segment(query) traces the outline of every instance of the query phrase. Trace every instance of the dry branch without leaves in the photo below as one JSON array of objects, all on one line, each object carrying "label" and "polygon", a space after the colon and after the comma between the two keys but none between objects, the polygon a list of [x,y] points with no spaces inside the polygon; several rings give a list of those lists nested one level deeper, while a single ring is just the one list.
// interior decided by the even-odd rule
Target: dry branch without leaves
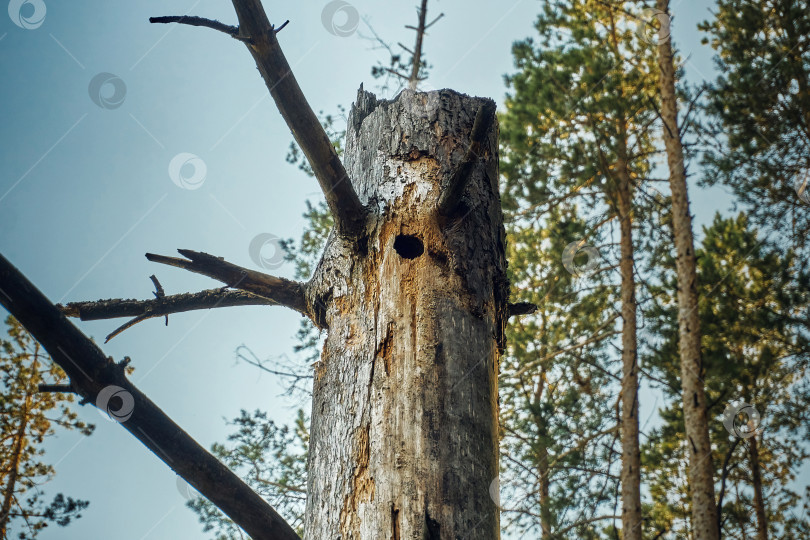
[{"label": "dry branch without leaves", "polygon": [[[255,539],[298,539],[297,535],[277,512],[238,477],[195,441],[127,379],[125,372],[128,361],[116,362],[105,356],[101,349],[65,318],[61,310],[54,305],[4,257],[0,254],[0,303],[41,343],[54,361],[62,367],[70,379],[70,386],[44,389],[54,391],[72,391],[83,397],[82,403],[96,403],[101,391],[112,386],[119,387],[133,398],[131,416],[120,423],[171,468],[224,512]],[[120,406],[101,402],[100,406],[117,411]]]},{"label": "dry branch without leaves", "polygon": [[[70,377],[70,386],[45,388],[50,391],[72,391],[82,396],[85,402],[95,402],[101,391],[112,385],[122,389],[134,398],[132,414],[122,425],[248,533],[253,538],[291,540],[299,537],[277,512],[173,422],[126,378],[126,361],[115,363],[65,318],[65,314],[88,319],[134,316],[111,336],[143,320],[188,310],[241,305],[284,305],[312,318],[318,324],[321,319],[307,300],[307,285],[241,267],[206,253],[179,249],[180,257],[146,254],[149,260],[208,276],[225,284],[227,288],[167,296],[155,277],[156,298],[148,300],[112,300],[72,303],[57,309],[15,268],[0,255],[0,301],[46,349]],[[468,421],[454,424],[457,431],[484,434],[474,438],[487,455],[485,467],[477,467],[467,480],[477,482],[479,510],[467,508],[470,518],[491,505],[485,489],[495,468],[491,450],[496,445],[491,412],[493,383],[475,387],[466,376],[481,364],[482,357],[495,364],[496,354],[492,340],[502,347],[503,323],[507,311],[500,207],[491,193],[497,190],[497,149],[480,154],[494,123],[495,102],[488,101],[478,109],[466,153],[442,190],[435,211],[447,217],[456,212],[474,174],[480,211],[490,212],[496,225],[486,231],[494,260],[489,267],[497,279],[475,277],[477,302],[487,296],[499,307],[486,318],[487,330],[475,333],[482,317],[471,315],[465,305],[453,303],[459,315],[469,321],[467,338],[443,333],[436,354],[455,355],[472,363],[463,374],[462,364],[454,365],[452,391],[462,383],[474,393],[483,414],[470,432]],[[334,220],[337,235],[357,252],[369,230],[370,208],[363,204],[332,144],[304,96],[279,45],[276,34],[284,25],[273,27],[259,0],[232,0],[239,23],[238,27],[194,16],[157,17],[149,20],[154,23],[174,23],[211,28],[244,42],[255,61],[269,91],[318,180]],[[447,516],[426,513],[435,505],[424,502],[423,523],[438,536],[439,519],[451,530]],[[310,526],[316,518],[324,530],[334,527],[335,516],[315,511],[307,513]],[[533,306],[524,303],[510,305],[510,315],[531,313]],[[460,484],[449,487],[454,497],[465,498],[470,494]],[[311,476],[312,481],[334,482],[327,466],[327,474]],[[388,313],[391,328],[401,314],[395,309]],[[444,446],[443,463],[449,463],[456,457]],[[480,355],[465,358],[473,340]],[[422,35],[426,27],[424,1],[419,30]],[[479,159],[487,161],[488,172],[475,169]],[[319,388],[322,398],[328,394],[329,385],[322,382]],[[402,348],[404,343],[392,340],[389,354],[394,355],[394,347]],[[420,53],[417,49],[413,72],[418,76]],[[396,489],[396,481],[387,486],[382,481],[377,489]],[[459,108],[470,98],[453,97]],[[389,508],[375,518],[391,519]],[[424,527],[404,520],[401,527]],[[488,518],[487,528],[495,528],[495,520]],[[454,423],[459,415],[444,415]],[[464,138],[456,125],[457,139]],[[492,371],[479,370],[490,378]],[[343,339],[336,332],[332,341]],[[477,223],[470,217],[467,227]],[[455,244],[447,249],[461,249]]]},{"label": "dry branch without leaves", "polygon": [[369,209],[359,200],[346,171],[323,127],[304,96],[279,45],[276,35],[278,30],[270,22],[259,0],[233,0],[239,23],[237,29],[218,22],[195,17],[177,16],[150,18],[151,23],[163,23],[174,22],[216,29],[244,42],[253,57],[270,93],[299,146],[305,155],[322,190],[339,234],[348,237],[358,238],[362,235]]}]

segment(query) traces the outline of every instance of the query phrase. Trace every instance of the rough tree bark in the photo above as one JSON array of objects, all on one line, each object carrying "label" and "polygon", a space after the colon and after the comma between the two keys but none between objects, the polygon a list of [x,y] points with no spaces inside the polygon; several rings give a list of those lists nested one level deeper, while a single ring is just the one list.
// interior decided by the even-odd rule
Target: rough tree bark
[{"label": "rough tree bark", "polygon": [[757,540],[768,540],[768,527],[763,492],[761,465],[760,464],[757,434],[748,439],[749,460],[752,476],[752,482],[754,493],[754,503],[757,525]]},{"label": "rough tree bark", "polygon": [[490,123],[468,176],[465,195],[447,218],[437,211],[439,199],[466,160],[476,110],[491,109],[493,103],[446,90],[424,94],[405,90],[394,101],[382,101],[361,89],[349,117],[345,162],[361,200],[373,209],[364,237],[357,245],[333,234],[306,292],[319,320],[329,329],[322,357],[315,370],[305,531],[308,538],[406,539],[499,538],[499,517],[488,489],[497,476],[497,370],[507,314],[507,283],[505,275],[504,230],[498,190],[497,127]]},{"label": "rough tree bark", "polygon": [[642,513],[640,493],[641,479],[641,465],[639,441],[638,397],[637,312],[633,235],[632,192],[631,180],[626,160],[626,148],[621,144],[621,155],[617,165],[617,202],[620,224],[620,253],[622,340],[621,420],[622,467],[621,474],[622,514],[622,535],[625,540],[642,540]]},{"label": "rough tree bark", "polygon": [[700,324],[698,306],[696,259],[688,195],[683,148],[677,117],[677,96],[675,86],[674,54],[672,48],[668,18],[670,0],[657,0],[657,10],[666,16],[659,32],[658,46],[660,71],[661,115],[664,125],[663,134],[669,170],[672,201],[672,227],[677,256],[676,260],[679,338],[685,431],[689,450],[689,483],[691,499],[692,524],[696,540],[718,540],[719,534],[713,475],[712,452],[708,425],[706,400],[702,376]]}]

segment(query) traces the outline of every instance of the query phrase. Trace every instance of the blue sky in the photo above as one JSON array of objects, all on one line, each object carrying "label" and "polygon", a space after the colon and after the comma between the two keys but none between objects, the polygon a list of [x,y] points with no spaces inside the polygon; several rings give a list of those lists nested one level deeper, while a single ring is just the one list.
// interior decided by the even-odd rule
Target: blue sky
[{"label": "blue sky", "polygon": [[[0,250],[55,303],[116,297],[150,298],[153,287],[147,276],[156,273],[168,294],[216,287],[212,280],[146,261],[144,252],[172,254],[177,247],[205,251],[255,269],[248,250],[251,239],[261,232],[298,239],[303,227],[304,200],[317,197],[317,184],[284,161],[291,138],[243,44],[208,29],[148,24],[149,16],[190,14],[236,22],[228,0],[169,0],[162,2],[44,1],[47,11],[40,27],[25,30],[0,13],[0,156]],[[128,354],[136,370],[131,379],[206,448],[229,432],[223,419],[235,417],[240,409],[264,409],[280,422],[292,418],[291,404],[277,397],[282,389],[273,378],[234,360],[235,347],[246,343],[261,357],[290,355],[299,317],[289,309],[233,308],[171,316],[168,328],[157,318],[132,328],[103,347],[118,360]],[[51,528],[42,539],[116,538],[120,540],[206,538],[176,487],[176,475],[130,435],[88,406],[77,409],[81,417],[98,425],[96,433],[86,440],[76,433],[61,434],[47,444],[48,459],[57,465],[57,478],[45,489],[92,501],[83,518],[66,529]],[[540,3],[535,0],[497,2],[433,0],[429,15],[445,13],[426,41],[427,58],[434,66],[429,84],[504,101],[503,75],[512,71],[510,43],[530,35]],[[370,66],[385,57],[357,33],[347,37],[332,36],[320,22],[325,2],[264,2],[272,22],[292,21],[278,36],[300,84],[315,111],[352,103],[360,83],[374,90]],[[693,82],[712,75],[710,52],[700,45],[695,23],[708,17],[707,3],[686,0],[675,5],[674,38],[688,61],[685,72]],[[353,6],[386,39],[411,43],[413,34],[401,26],[414,23],[415,1],[352,0]],[[169,163],[180,153],[195,154],[205,165],[205,177],[195,190],[179,188],[169,176]],[[115,75],[126,89],[108,109],[96,105],[87,88],[100,72]],[[702,224],[728,199],[711,192],[694,191],[693,208]],[[101,342],[118,321],[79,323],[84,332]],[[291,278],[294,268],[287,263],[273,272]]]}]

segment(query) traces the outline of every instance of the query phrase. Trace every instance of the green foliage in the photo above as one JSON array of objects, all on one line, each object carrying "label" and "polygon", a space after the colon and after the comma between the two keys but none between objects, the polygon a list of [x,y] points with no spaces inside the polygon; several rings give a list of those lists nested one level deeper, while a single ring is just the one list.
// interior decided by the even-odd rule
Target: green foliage
[{"label": "green foliage", "polygon": [[42,393],[38,391],[38,384],[58,384],[66,382],[66,375],[47,355],[41,347],[12,316],[5,320],[8,338],[0,341],[0,532],[11,532],[12,528],[17,529],[17,539],[34,539],[45,528],[52,524],[65,527],[74,519],[78,519],[89,503],[58,494],[48,503],[41,487],[55,476],[55,468],[43,460],[45,441],[59,429],[78,430],[85,435],[90,435],[95,426],[82,423],[68,405],[74,401],[71,394]]},{"label": "green foliage", "polygon": [[711,121],[709,137],[712,148],[706,159],[708,170],[705,178],[708,183],[721,182],[729,187],[749,209],[758,226],[783,232],[796,247],[806,248],[810,224],[810,184],[804,190],[805,203],[798,197],[795,184],[806,180],[810,172],[810,41],[810,4],[805,0],[717,0],[715,18],[699,27],[709,34],[706,39],[717,52],[716,63],[720,74],[710,89],[707,110]]},{"label": "green foliage", "polygon": [[[506,100],[507,112],[501,119],[502,130],[505,209],[528,218],[541,214],[550,206],[576,199],[585,207],[592,208],[607,204],[608,212],[615,212],[615,169],[619,158],[626,159],[634,183],[641,185],[650,171],[653,136],[648,129],[656,117],[652,102],[656,93],[656,72],[654,48],[635,33],[635,19],[599,0],[557,0],[545,4],[536,25],[540,40],[527,39],[512,46],[517,72],[507,77],[507,83],[513,90]],[[597,209],[593,215],[603,217],[607,210]]]},{"label": "green foliage", "polygon": [[[766,496],[765,502],[771,534],[781,537],[789,531],[806,530],[810,522],[791,513],[801,499],[789,486],[809,454],[802,442],[809,436],[806,419],[810,411],[810,386],[807,376],[810,365],[810,343],[807,331],[810,327],[810,276],[799,268],[796,254],[763,237],[752,227],[744,213],[732,219],[716,216],[711,226],[705,229],[698,261],[704,379],[709,410],[715,476],[724,495],[722,510],[724,534],[733,539],[746,530],[752,535],[756,524],[752,504],[748,442],[728,432],[721,419],[728,403],[750,402],[761,415],[757,440]],[[667,274],[664,285],[656,290],[660,302],[651,315],[652,333],[658,339],[650,348],[657,351],[650,359],[652,369],[672,403],[661,412],[663,425],[652,432],[645,448],[646,475],[653,501],[651,529],[687,535],[689,509],[682,413],[680,406],[679,363],[677,353],[677,307],[674,296],[674,260],[670,257],[663,261]]]},{"label": "green foliage", "polygon": [[539,307],[535,314],[514,320],[507,330],[507,350],[501,361],[500,381],[502,529],[526,537],[540,537],[544,522],[552,532],[570,528],[571,538],[598,538],[599,523],[578,523],[595,516],[607,505],[611,505],[617,488],[614,466],[618,457],[617,442],[615,379],[607,346],[616,329],[609,289],[594,279],[576,278],[563,267],[560,254],[567,244],[578,239],[586,227],[574,219],[564,220],[553,211],[546,228],[510,227],[508,241],[510,280],[521,290],[514,293],[521,301],[534,302]]},{"label": "green foliage", "polygon": [[[302,531],[306,492],[307,456],[309,444],[308,419],[300,409],[293,427],[276,425],[265,413],[258,410],[252,413],[242,410],[240,416],[229,423],[237,429],[228,438],[228,444],[215,443],[212,447],[212,453],[237,474],[258,494],[264,498],[302,535]],[[243,531],[208,500],[198,496],[188,501],[187,505],[196,513],[206,532],[213,532],[215,540],[234,540],[247,538]]]},{"label": "green foliage", "polygon": [[[649,214],[663,206],[649,182],[655,138],[650,126],[655,121],[656,69],[654,47],[636,32],[639,5],[627,2],[612,4],[593,0],[559,0],[546,3],[535,25],[539,36],[513,45],[516,73],[506,78],[511,89],[501,121],[502,191],[508,226],[507,248],[513,299],[537,303],[538,313],[513,321],[507,333],[507,353],[501,364],[502,467],[509,496],[502,512],[503,530],[526,536],[560,538],[599,538],[616,533],[609,521],[615,515],[619,485],[617,336],[621,322],[614,306],[618,302],[614,220],[619,214],[617,199],[617,169],[626,162],[632,187],[634,227],[648,227]],[[581,252],[566,269],[563,259],[567,246],[592,246],[595,268],[584,275],[576,275],[589,258]],[[655,240],[649,234],[635,246]]]}]

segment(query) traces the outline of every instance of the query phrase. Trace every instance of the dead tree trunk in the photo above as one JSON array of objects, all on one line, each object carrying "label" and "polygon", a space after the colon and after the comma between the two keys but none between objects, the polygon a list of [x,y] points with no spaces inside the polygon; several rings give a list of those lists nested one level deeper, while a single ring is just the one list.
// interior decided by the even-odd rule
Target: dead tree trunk
[{"label": "dead tree trunk", "polygon": [[[365,236],[356,244],[333,233],[307,290],[308,300],[329,332],[314,381],[308,495],[305,530],[308,538],[405,539],[498,538],[499,518],[488,489],[497,475],[497,371],[507,315],[507,289],[503,223],[498,191],[497,129],[491,124],[470,153],[470,136],[477,110],[493,108],[492,102],[448,91],[417,93],[407,90],[393,101],[381,101],[361,89],[349,117],[345,164],[360,199],[372,209]],[[463,199],[443,206],[439,201],[459,180],[467,182]],[[439,207],[453,209],[445,217]]]},{"label": "dead tree trunk", "polygon": [[532,305],[508,305],[503,219],[498,191],[498,141],[494,102],[449,91],[422,93],[406,90],[394,101],[381,101],[361,89],[349,119],[344,166],[298,86],[275,36],[286,24],[272,26],[259,0],[233,0],[240,26],[187,15],[151,18],[153,23],[175,23],[212,28],[244,43],[322,188],[336,224],[312,280],[303,284],[243,268],[206,253],[178,249],[183,258],[146,254],[149,260],[208,276],[225,284],[222,289],[167,297],[155,276],[156,298],[148,301],[110,300],[69,304],[59,311],[0,255],[0,300],[46,348],[72,379],[70,389],[93,401],[110,384],[131,394],[135,410],[122,424],[255,539],[298,538],[270,506],[175,425],[124,377],[128,360],[117,365],[67,321],[62,314],[96,319],[135,316],[108,337],[151,317],[191,310],[254,304],[283,305],[303,314],[328,333],[323,355],[315,369],[305,532],[312,539],[498,539],[499,517],[490,489],[498,474],[497,386],[498,364],[507,316],[532,312]]}]

